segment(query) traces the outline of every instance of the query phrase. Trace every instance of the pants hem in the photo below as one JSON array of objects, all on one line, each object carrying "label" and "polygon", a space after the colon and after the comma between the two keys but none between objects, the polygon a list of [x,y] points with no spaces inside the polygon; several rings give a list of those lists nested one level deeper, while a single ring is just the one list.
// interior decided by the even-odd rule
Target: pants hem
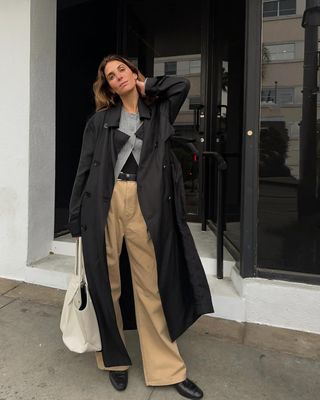
[{"label": "pants hem", "polygon": [[171,385],[182,382],[183,381],[186,379],[186,375],[183,376],[185,377],[179,379],[177,378],[172,380],[168,380],[164,382],[163,380],[161,381],[150,381],[146,382],[146,385],[149,386],[164,386]]}]

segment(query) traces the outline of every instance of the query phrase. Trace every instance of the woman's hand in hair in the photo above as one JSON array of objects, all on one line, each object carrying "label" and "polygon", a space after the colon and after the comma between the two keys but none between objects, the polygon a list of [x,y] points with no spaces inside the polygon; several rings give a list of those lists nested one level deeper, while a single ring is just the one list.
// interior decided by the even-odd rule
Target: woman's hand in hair
[{"label": "woman's hand in hair", "polygon": [[146,96],[145,91],[145,82],[141,81],[137,79],[136,82],[137,89],[138,91],[143,97]]}]

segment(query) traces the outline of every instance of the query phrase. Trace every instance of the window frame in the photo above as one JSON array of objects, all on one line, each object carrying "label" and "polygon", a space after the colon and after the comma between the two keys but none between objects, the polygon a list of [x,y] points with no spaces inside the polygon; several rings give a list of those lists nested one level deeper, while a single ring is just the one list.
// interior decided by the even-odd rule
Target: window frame
[{"label": "window frame", "polygon": [[[177,61],[165,61],[164,64],[164,71],[165,75],[177,75]],[[175,68],[174,71],[176,72],[171,72],[170,70],[171,66],[173,66],[174,64]],[[170,68],[168,68],[169,66],[170,64]]]},{"label": "window frame", "polygon": [[[268,51],[269,55],[272,54],[269,49],[270,47],[275,46],[281,47],[282,46],[291,45],[293,46],[293,50],[292,52],[288,52],[288,54],[293,54],[293,57],[291,58],[280,58],[272,59],[270,56],[270,61],[269,59],[268,63],[273,63],[285,61],[294,61],[296,58],[296,47],[295,42],[289,42],[285,43],[277,43],[265,44],[264,42],[264,46]],[[283,54],[281,53],[273,53],[276,54]]]},{"label": "window frame", "polygon": [[[277,104],[282,107],[286,107],[288,105],[294,105],[295,103],[295,88],[292,86],[278,86],[277,88],[277,102],[273,102],[276,104]],[[281,97],[281,91],[285,91],[286,90],[291,92],[288,94],[292,96],[292,100],[291,102],[287,102],[279,101],[278,99],[282,98]],[[267,102],[263,100],[263,96],[262,95],[264,91],[273,91],[273,97],[275,97],[275,87],[269,86],[263,86],[261,89],[261,103],[265,102],[267,105]]]},{"label": "window frame", "polygon": [[[287,13],[281,13],[281,9],[280,4],[281,4],[281,0],[264,0],[262,6],[263,19],[264,18],[272,18],[289,16],[296,15],[297,11],[297,1],[295,0],[291,0],[294,1],[294,9],[292,8],[286,10],[294,10],[294,12]],[[265,12],[264,5],[268,3],[276,3],[277,7],[276,11],[276,15],[265,15]]]}]

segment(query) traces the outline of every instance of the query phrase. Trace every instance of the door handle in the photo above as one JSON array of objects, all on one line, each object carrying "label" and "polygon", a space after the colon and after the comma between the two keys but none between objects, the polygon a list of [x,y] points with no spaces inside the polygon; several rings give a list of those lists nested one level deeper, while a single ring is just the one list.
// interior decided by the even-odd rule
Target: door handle
[{"label": "door handle", "polygon": [[204,111],[200,111],[199,118],[199,133],[204,133],[205,131],[205,115]]}]

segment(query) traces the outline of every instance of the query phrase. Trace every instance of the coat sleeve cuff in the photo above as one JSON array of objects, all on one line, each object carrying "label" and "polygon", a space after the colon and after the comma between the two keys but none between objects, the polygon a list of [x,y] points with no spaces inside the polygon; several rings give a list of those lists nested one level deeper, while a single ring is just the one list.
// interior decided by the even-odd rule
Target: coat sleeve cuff
[{"label": "coat sleeve cuff", "polygon": [[81,236],[81,225],[80,220],[76,220],[68,223],[68,227],[72,237],[76,237]]}]

